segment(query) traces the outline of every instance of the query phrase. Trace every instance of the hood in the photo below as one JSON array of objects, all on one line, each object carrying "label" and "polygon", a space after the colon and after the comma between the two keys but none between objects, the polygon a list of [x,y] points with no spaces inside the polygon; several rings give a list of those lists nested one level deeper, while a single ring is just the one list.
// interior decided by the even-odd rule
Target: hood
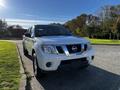
[{"label": "hood", "polygon": [[59,44],[77,44],[84,43],[88,43],[89,41],[85,39],[80,37],[70,36],[43,36],[45,37],[41,37],[37,38],[38,42],[41,42],[43,44],[50,44],[54,45]]}]

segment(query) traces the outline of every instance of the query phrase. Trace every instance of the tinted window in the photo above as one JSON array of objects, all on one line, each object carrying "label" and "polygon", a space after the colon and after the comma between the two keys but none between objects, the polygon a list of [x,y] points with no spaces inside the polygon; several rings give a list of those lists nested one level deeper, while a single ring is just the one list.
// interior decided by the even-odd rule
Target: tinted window
[{"label": "tinted window", "polygon": [[45,25],[36,25],[35,28],[35,35],[36,37],[45,36],[69,36],[72,34],[69,32],[70,31],[65,28],[66,27],[60,26],[46,25]]}]

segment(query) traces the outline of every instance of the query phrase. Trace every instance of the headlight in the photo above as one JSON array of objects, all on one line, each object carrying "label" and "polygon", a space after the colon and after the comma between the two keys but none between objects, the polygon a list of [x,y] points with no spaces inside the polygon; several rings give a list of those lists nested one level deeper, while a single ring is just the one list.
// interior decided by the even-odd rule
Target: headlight
[{"label": "headlight", "polygon": [[88,49],[91,49],[92,47],[91,43],[89,42],[87,43]]},{"label": "headlight", "polygon": [[55,46],[49,45],[44,45],[43,44],[42,49],[45,53],[52,54],[57,54],[57,51]]}]

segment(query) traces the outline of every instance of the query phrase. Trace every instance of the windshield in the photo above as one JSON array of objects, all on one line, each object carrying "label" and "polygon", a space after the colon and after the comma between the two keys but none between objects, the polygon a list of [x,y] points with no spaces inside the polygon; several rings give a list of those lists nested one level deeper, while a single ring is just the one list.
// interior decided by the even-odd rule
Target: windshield
[{"label": "windshield", "polygon": [[48,25],[36,25],[35,28],[35,35],[36,37],[47,36],[71,36],[72,35],[69,30],[62,26],[58,26]]}]

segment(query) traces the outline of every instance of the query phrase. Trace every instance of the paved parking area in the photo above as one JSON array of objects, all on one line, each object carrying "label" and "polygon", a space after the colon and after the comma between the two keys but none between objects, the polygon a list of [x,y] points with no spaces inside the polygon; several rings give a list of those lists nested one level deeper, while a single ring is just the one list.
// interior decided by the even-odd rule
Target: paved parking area
[{"label": "paved parking area", "polygon": [[[69,65],[64,68],[62,68],[54,72],[52,72],[48,73],[45,77],[41,78],[35,81],[37,81],[36,87],[35,85],[36,89],[40,90],[41,88],[37,87],[40,85],[40,86],[46,90],[120,90],[120,46],[115,46],[99,45],[95,45],[93,46],[96,52],[95,59],[93,62],[91,66],[86,69],[79,69],[76,65],[74,66]],[[21,41],[18,41],[17,43],[21,53],[23,59],[27,70],[33,77],[32,64],[32,60],[29,58],[23,55],[22,48],[22,46]],[[38,83],[39,85],[37,85]]]}]

